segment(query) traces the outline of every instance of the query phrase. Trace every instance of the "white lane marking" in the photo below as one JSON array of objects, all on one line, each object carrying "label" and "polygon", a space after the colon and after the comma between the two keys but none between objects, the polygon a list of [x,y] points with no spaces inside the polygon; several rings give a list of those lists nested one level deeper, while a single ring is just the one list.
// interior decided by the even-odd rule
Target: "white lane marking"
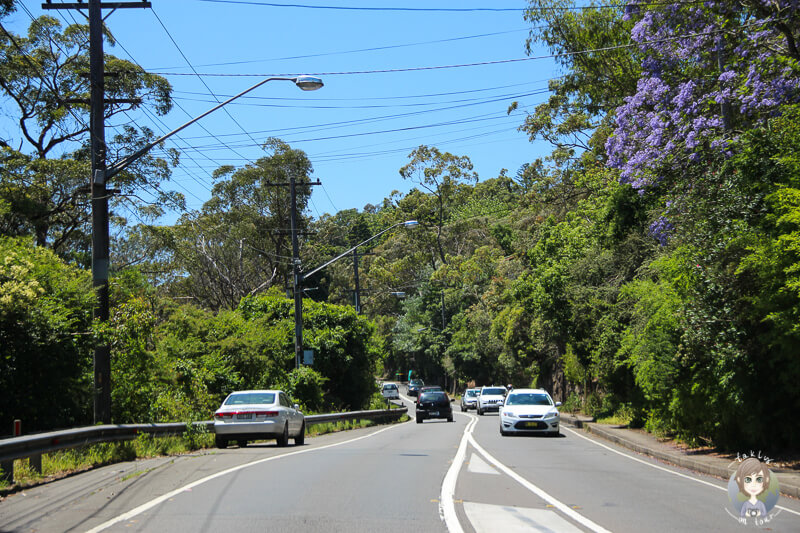
[{"label": "white lane marking", "polygon": [[480,458],[480,456],[473,452],[470,458],[468,465],[468,471],[474,473],[485,474],[489,474],[500,475],[500,473]]},{"label": "white lane marking", "polygon": [[568,533],[582,533],[579,529],[555,512],[550,510],[493,505],[470,502],[464,502],[464,510],[472,525],[477,533],[491,533],[499,531],[506,533],[528,533],[532,531]]},{"label": "white lane marking", "polygon": [[466,456],[466,446],[468,437],[471,435],[472,429],[477,422],[477,418],[471,415],[463,414],[471,419],[466,426],[456,454],[449,469],[446,474],[442,484],[440,496],[440,514],[448,529],[449,533],[463,533],[463,529],[458,519],[455,509],[454,495],[459,472]]},{"label": "white lane marking", "polygon": [[87,531],[86,533],[97,533],[104,530],[113,525],[132,518],[183,492],[190,491],[195,487],[222,476],[241,470],[267,462],[296,455],[313,452],[356,442],[360,440],[372,437],[386,431],[403,426],[400,424],[396,424],[379,430],[373,433],[342,442],[327,445],[316,448],[310,448],[265,458],[224,470],[195,481],[149,501],[129,511],[107,521]]},{"label": "white lane marking", "polygon": [[[629,459],[668,473],[699,483],[727,492],[727,486],[723,487],[716,484],[699,479],[649,462],[628,454],[615,449],[583,435],[576,431],[566,427],[562,426],[563,429],[600,447]],[[789,509],[782,506],[776,505],[775,507],[779,509],[784,510],[793,514],[800,516],[800,512]]]},{"label": "white lane marking", "polygon": [[609,531],[589,519],[578,513],[568,506],[516,473],[496,459],[478,444],[471,434],[468,437],[470,444],[490,462],[497,468],[535,494],[553,506],[572,519],[593,531],[600,533],[610,533]]}]

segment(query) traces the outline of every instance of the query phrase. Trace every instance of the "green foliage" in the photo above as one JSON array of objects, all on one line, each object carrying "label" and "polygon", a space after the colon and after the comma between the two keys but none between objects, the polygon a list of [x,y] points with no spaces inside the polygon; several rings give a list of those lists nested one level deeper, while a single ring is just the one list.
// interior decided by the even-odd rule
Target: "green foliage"
[{"label": "green foliage", "polygon": [[27,239],[0,237],[0,344],[3,348],[0,354],[0,420],[22,419],[27,432],[65,427],[77,423],[85,423],[90,420],[91,330],[91,313],[94,300],[89,277],[85,272],[65,264],[49,250],[35,246]]}]

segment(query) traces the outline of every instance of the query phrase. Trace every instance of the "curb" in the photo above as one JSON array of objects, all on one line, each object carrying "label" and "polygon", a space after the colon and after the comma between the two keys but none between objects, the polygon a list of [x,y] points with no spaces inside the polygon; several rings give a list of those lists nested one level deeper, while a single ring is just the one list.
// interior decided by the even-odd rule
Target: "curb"
[{"label": "curb", "polygon": [[[668,452],[634,442],[605,429],[602,425],[594,423],[594,419],[584,418],[584,419],[562,414],[561,417],[563,421],[635,452],[672,464],[698,472],[714,476],[726,480],[730,478],[732,471],[720,463],[713,463],[705,461],[699,461],[680,453],[674,452]],[[777,474],[780,484],[780,494],[800,499],[800,480],[796,474],[785,474],[777,471]]]}]

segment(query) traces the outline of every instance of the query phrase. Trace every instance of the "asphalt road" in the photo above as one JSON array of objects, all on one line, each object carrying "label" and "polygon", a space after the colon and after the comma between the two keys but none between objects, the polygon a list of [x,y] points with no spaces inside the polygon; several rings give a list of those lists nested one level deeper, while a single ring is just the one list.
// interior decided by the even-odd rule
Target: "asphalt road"
[{"label": "asphalt road", "polygon": [[[273,443],[109,466],[16,494],[0,503],[0,532],[135,531],[148,532],[277,531],[328,532],[389,531],[470,533],[532,531],[611,531],[616,532],[745,531],[759,526],[739,524],[730,511],[725,481],[662,465],[589,437],[582,432],[562,427],[562,437],[500,437],[498,415],[461,414],[456,408],[455,423],[437,420],[364,429],[306,439],[306,446],[278,448]],[[760,530],[800,532],[800,503],[783,497],[771,513],[773,519]]]}]

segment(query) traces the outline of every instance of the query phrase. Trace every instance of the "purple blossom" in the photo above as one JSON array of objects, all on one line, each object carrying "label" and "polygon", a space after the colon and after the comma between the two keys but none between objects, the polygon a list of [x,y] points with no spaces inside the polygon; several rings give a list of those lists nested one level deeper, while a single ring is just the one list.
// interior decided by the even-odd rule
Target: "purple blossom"
[{"label": "purple blossom", "polygon": [[757,0],[771,16],[749,12],[739,4],[720,0],[708,0],[703,5],[676,3],[654,7],[644,3],[628,2],[625,9],[626,19],[636,20],[630,35],[643,52],[642,73],[635,90],[615,112],[615,130],[606,143],[609,166],[620,169],[621,181],[645,188],[655,183],[663,166],[674,160],[699,162],[715,155],[725,157],[735,136],[734,130],[728,131],[722,116],[724,103],[727,120],[737,120],[738,129],[744,129],[777,113],[783,105],[800,101],[800,69],[787,67],[785,59],[775,55],[785,46],[785,38],[776,28],[775,20],[778,16],[791,18],[781,21],[793,28],[800,26],[800,0]]},{"label": "purple blossom", "polygon": [[661,216],[652,223],[649,227],[648,233],[658,241],[661,246],[667,246],[669,236],[674,229],[674,225],[669,220],[663,216]]}]

